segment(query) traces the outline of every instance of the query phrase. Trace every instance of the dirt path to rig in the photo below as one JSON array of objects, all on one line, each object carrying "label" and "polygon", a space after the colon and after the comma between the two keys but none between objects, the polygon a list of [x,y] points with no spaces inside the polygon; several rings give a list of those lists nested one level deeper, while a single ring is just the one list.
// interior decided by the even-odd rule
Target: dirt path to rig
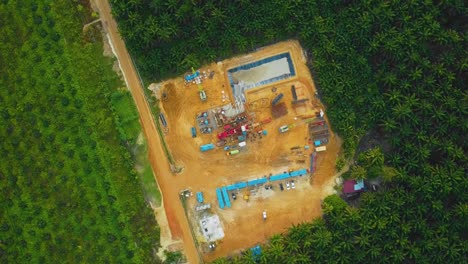
[{"label": "dirt path to rig", "polygon": [[125,45],[118,31],[116,22],[111,15],[111,9],[107,0],[94,0],[94,4],[98,8],[104,29],[108,35],[120,64],[124,77],[134,99],[140,115],[140,119],[144,133],[148,142],[148,151],[151,164],[159,185],[163,198],[163,202],[173,239],[182,239],[183,243],[184,252],[189,263],[198,263],[198,256],[183,209],[179,199],[179,191],[171,182],[173,178],[168,162],[163,150],[161,141],[158,133],[148,105],[143,93],[143,88],[139,80],[138,75],[134,67]]}]

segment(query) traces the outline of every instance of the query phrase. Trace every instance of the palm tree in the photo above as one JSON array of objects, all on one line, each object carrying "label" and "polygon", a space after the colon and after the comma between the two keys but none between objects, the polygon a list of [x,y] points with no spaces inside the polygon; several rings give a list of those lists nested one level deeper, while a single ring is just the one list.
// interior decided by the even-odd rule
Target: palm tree
[{"label": "palm tree", "polygon": [[397,128],[397,124],[395,120],[391,118],[388,118],[384,120],[382,125],[386,133],[390,133],[396,130]]},{"label": "palm tree", "polygon": [[305,264],[312,263],[312,261],[306,253],[302,252],[297,252],[299,253],[295,253],[290,260],[291,262],[289,263]]},{"label": "palm tree", "polygon": [[321,229],[314,232],[312,235],[314,243],[319,249],[324,249],[329,247],[332,243],[332,237],[333,237],[331,232],[325,229]]},{"label": "palm tree", "polygon": [[359,235],[354,237],[354,242],[362,248],[366,248],[370,246],[370,235],[368,234],[361,234]]},{"label": "palm tree", "polygon": [[270,242],[267,248],[265,249],[263,254],[267,260],[274,261],[274,263],[283,263],[287,258],[286,253],[284,250],[284,238],[283,236],[279,234],[275,234],[270,238]]}]

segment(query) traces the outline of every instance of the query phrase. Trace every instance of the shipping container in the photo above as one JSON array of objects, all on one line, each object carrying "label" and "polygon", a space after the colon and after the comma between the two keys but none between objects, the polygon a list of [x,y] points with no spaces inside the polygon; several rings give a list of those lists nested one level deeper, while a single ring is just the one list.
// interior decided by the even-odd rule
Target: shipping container
[{"label": "shipping container", "polygon": [[326,151],[326,146],[323,146],[315,148],[316,152],[319,152]]},{"label": "shipping container", "polygon": [[210,144],[212,143],[200,146],[200,151],[204,152],[210,150],[214,149],[214,144]]}]

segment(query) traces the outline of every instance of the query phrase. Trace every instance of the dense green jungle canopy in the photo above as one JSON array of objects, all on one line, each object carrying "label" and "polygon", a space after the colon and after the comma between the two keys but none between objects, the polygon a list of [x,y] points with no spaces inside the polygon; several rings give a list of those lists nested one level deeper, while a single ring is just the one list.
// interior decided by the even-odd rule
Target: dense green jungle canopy
[{"label": "dense green jungle canopy", "polygon": [[[385,164],[397,169],[396,177],[387,180],[384,188],[375,193],[366,193],[361,197],[359,209],[349,207],[334,195],[325,201],[323,218],[291,228],[288,234],[274,236],[264,248],[260,263],[459,263],[466,260],[468,246],[466,240],[468,223],[467,186],[466,171],[467,165],[468,95],[465,88],[467,68],[467,7],[463,0],[445,1],[349,1],[279,0],[263,1],[111,0],[123,36],[145,80],[158,80],[180,74],[195,66],[247,52],[276,41],[292,38],[297,38],[308,52],[312,70],[335,131],[343,138],[346,157],[353,157],[361,138],[369,131],[381,142],[385,153]],[[234,263],[249,263],[253,261],[249,254],[230,260]],[[229,262],[223,259],[217,263]]]},{"label": "dense green jungle canopy", "polygon": [[158,262],[153,256],[153,249],[159,245],[159,230],[152,211],[146,206],[140,183],[134,173],[132,159],[117,129],[115,114],[112,110],[110,96],[123,84],[112,70],[112,61],[102,56],[103,50],[99,30],[92,27],[83,35],[83,24],[92,20],[86,7],[74,1],[25,0],[14,1],[2,0],[0,4],[0,238],[0,263],[147,263]]}]

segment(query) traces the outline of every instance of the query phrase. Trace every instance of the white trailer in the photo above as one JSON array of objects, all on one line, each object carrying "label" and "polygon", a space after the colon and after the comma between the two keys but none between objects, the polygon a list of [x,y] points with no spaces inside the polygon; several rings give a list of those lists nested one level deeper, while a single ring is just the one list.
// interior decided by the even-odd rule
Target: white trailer
[{"label": "white trailer", "polygon": [[326,146],[322,146],[320,147],[316,147],[315,150],[317,152],[321,152],[326,151]]}]

